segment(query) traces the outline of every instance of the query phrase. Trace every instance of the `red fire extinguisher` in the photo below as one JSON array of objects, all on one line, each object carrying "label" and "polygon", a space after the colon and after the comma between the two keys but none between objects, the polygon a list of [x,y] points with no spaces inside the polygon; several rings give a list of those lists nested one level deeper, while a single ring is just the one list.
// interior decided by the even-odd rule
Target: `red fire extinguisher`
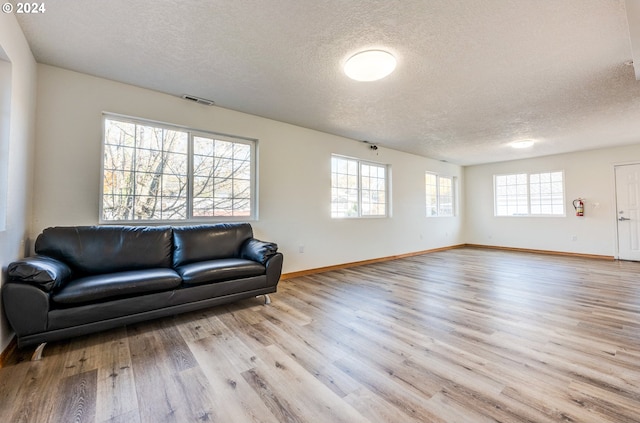
[{"label": "red fire extinguisher", "polygon": [[576,212],[576,216],[584,216],[584,203],[583,199],[579,198],[575,200],[573,200],[573,205]]}]

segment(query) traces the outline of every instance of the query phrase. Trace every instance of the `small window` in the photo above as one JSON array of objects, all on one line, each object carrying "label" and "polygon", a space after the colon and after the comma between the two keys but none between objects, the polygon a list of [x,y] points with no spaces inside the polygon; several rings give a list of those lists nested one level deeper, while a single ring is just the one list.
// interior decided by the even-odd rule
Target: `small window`
[{"label": "small window", "polygon": [[455,178],[451,177],[443,176],[428,172],[425,172],[426,201],[426,214],[428,217],[439,216],[455,216]]},{"label": "small window", "polygon": [[494,200],[496,216],[565,216],[564,201],[564,194],[563,171],[523,174],[494,175]]},{"label": "small window", "polygon": [[334,218],[357,217],[387,217],[388,191],[387,185],[388,175],[388,166],[335,155],[333,155],[331,165],[332,188],[331,215]]},{"label": "small window", "polygon": [[110,116],[104,116],[104,135],[103,176],[101,210],[101,221],[109,222],[148,221],[173,221],[241,219],[255,218],[254,197],[255,141],[203,132],[146,121]]}]

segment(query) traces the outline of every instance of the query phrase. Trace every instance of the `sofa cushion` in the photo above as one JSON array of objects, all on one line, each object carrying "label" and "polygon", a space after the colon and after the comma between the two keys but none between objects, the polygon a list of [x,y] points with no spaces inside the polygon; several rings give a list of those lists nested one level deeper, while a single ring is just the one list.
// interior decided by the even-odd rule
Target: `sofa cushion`
[{"label": "sofa cushion", "polygon": [[228,258],[194,263],[181,266],[176,269],[181,276],[185,284],[192,285],[237,279],[263,275],[266,270],[264,266],[254,261],[250,260],[235,258]]},{"label": "sofa cushion", "polygon": [[152,268],[171,267],[172,259],[172,233],[170,227],[99,226],[79,226],[75,227],[55,227],[46,229],[38,237],[35,244],[35,250],[37,254],[49,256],[68,264],[75,273],[73,277],[80,276]]},{"label": "sofa cushion", "polygon": [[151,269],[130,271],[88,276],[71,281],[52,295],[53,302],[64,304],[73,304],[93,302],[144,293],[146,294],[161,291],[173,289],[179,286],[181,282],[180,276],[173,269],[157,268]]},{"label": "sofa cushion", "polygon": [[223,258],[239,258],[242,245],[248,239],[253,237],[251,225],[247,223],[233,223],[231,224],[221,224],[177,227],[173,228],[174,247],[173,264],[176,267],[186,264]]}]

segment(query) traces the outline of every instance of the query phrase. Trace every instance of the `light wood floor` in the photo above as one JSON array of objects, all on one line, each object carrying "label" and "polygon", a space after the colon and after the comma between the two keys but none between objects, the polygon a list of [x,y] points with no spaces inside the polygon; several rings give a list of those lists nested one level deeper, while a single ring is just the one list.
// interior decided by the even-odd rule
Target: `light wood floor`
[{"label": "light wood floor", "polygon": [[0,422],[402,422],[640,422],[640,263],[596,260],[467,248],[457,249],[282,281],[269,306],[256,299],[48,345],[40,362],[21,361],[33,350],[20,352],[15,363],[0,369]]}]

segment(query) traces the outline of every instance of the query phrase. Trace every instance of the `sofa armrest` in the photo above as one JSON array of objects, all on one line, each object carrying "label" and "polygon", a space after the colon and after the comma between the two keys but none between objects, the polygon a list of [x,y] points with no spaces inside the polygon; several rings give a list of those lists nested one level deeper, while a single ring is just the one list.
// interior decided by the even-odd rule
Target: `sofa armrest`
[{"label": "sofa armrest", "polygon": [[3,309],[10,324],[18,336],[18,344],[22,336],[46,331],[48,323],[48,315],[50,307],[49,294],[35,286],[28,284],[17,282],[7,281],[2,287],[2,295]]},{"label": "sofa armrest", "polygon": [[11,263],[7,269],[7,273],[9,281],[33,285],[48,293],[65,283],[67,279],[71,276],[71,269],[64,262],[45,256],[33,256]]},{"label": "sofa armrest", "polygon": [[254,238],[250,238],[242,245],[240,255],[241,258],[255,261],[264,265],[269,259],[277,253],[278,246],[274,243],[261,241]]},{"label": "sofa armrest", "polygon": [[266,269],[267,281],[267,286],[277,286],[280,279],[282,273],[283,261],[283,253],[276,253],[268,259],[265,264]]}]

